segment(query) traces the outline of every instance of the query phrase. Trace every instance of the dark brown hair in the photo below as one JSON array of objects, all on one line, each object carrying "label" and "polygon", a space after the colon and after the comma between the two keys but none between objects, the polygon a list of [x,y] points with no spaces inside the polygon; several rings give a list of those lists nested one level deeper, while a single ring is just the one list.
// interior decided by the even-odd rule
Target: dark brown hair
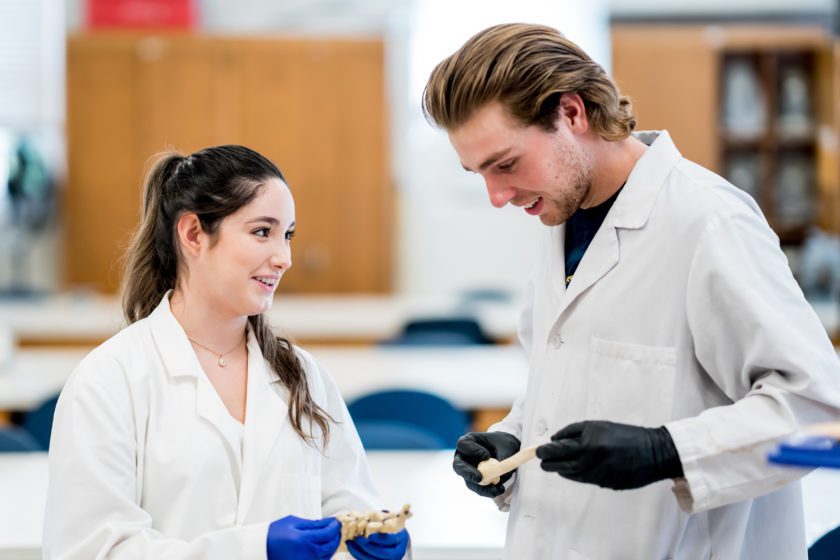
[{"label": "dark brown hair", "polygon": [[490,102],[499,101],[516,121],[525,126],[536,125],[548,131],[554,131],[560,97],[563,93],[578,93],[584,102],[588,120],[595,131],[605,140],[619,140],[627,137],[636,125],[629,98],[620,95],[618,89],[599,64],[593,61],[585,52],[555,29],[546,26],[526,24],[504,24],[488,28],[472,37],[457,51],[437,65],[431,74],[423,94],[423,111],[427,119],[438,126],[451,130],[466,122],[475,111]]},{"label": "dark brown hair", "polygon": [[[144,183],[141,221],[126,253],[121,288],[121,296],[124,315],[129,324],[147,317],[156,307],[166,292],[175,288],[185,271],[181,263],[180,249],[176,236],[176,224],[184,213],[196,213],[203,230],[213,237],[217,233],[222,220],[253,200],[268,178],[276,178],[286,182],[279,168],[263,156],[243,146],[227,145],[204,149],[188,156],[173,152],[160,153],[151,166]],[[274,334],[263,315],[259,314],[247,318],[264,357],[290,392],[289,414],[292,426],[305,441],[314,442],[312,431],[313,422],[322,430],[324,446],[329,437],[329,423],[335,420],[314,402],[309,391],[305,370],[290,341]],[[303,430],[304,419],[309,420],[309,430]]]}]

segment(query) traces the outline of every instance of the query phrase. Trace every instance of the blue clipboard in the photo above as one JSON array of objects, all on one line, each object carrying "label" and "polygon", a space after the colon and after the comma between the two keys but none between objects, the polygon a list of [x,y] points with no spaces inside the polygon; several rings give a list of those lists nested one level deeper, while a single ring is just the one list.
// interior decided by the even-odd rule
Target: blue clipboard
[{"label": "blue clipboard", "polygon": [[778,448],[768,456],[769,462],[780,465],[800,467],[817,467],[840,468],[840,441],[830,437],[822,436],[810,436],[780,444]]}]

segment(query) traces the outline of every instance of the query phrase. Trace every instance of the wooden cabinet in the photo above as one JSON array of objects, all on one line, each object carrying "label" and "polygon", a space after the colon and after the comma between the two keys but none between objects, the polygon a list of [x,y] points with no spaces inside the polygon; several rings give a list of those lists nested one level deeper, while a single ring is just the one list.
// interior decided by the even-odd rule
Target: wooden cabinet
[{"label": "wooden cabinet", "polygon": [[152,154],[170,148],[191,152],[207,146],[230,143],[246,144],[270,158],[283,169],[295,197],[298,233],[293,246],[294,267],[284,278],[281,291],[303,293],[389,292],[391,288],[392,195],[388,167],[387,129],[383,69],[383,46],[381,40],[247,39],[176,35],[103,35],[72,36],[68,44],[68,140],[69,182],[65,200],[66,254],[66,283],[71,286],[85,285],[111,293],[119,284],[119,257],[139,217],[140,188],[145,164]]},{"label": "wooden cabinet", "polygon": [[833,44],[826,31],[817,26],[613,24],[613,74],[623,94],[632,97],[640,129],[668,129],[684,156],[721,174],[756,198],[784,245],[801,243],[809,226],[816,224],[827,230],[838,231],[838,203],[836,103],[837,90]]}]

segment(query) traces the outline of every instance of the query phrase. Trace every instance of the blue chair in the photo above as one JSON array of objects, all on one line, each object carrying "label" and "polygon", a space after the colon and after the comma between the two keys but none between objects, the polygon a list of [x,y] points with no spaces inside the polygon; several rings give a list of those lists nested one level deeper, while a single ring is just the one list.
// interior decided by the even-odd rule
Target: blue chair
[{"label": "blue chair", "polygon": [[10,426],[0,428],[0,453],[7,452],[33,452],[42,450],[38,442],[25,429],[14,426]]},{"label": "blue chair", "polygon": [[454,448],[457,439],[467,431],[470,420],[469,415],[438,395],[416,390],[386,390],[366,395],[350,403],[348,407],[353,420],[356,425],[366,449],[443,449]]},{"label": "blue chair", "polygon": [[409,321],[398,336],[383,343],[388,346],[458,345],[491,344],[495,342],[485,334],[476,320],[469,317],[443,317],[441,318],[433,318],[417,319]]},{"label": "blue chair", "polygon": [[821,537],[808,548],[808,560],[837,560],[840,556],[840,525]]},{"label": "blue chair", "polygon": [[48,450],[56,404],[58,400],[58,395],[55,396],[45,401],[36,409],[23,413],[20,418],[19,424],[32,435],[41,447],[42,450]]},{"label": "blue chair", "polygon": [[447,448],[446,442],[438,435],[415,425],[401,422],[377,420],[361,420],[355,424],[360,437],[366,450],[438,450]]}]

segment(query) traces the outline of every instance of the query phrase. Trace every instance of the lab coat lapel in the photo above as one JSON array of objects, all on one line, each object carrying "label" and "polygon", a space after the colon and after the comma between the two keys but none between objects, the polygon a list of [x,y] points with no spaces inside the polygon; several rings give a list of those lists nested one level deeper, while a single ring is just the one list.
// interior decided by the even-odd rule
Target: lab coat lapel
[{"label": "lab coat lapel", "polygon": [[555,267],[554,275],[555,291],[561,296],[558,317],[576,300],[619,263],[621,253],[618,229],[638,229],[644,227],[651,213],[662,184],[682,157],[666,131],[634,133],[634,136],[649,146],[632,170],[621,192],[610,210],[583,257],[568,288],[562,291],[557,287],[558,282],[565,287],[565,274],[556,274],[558,268],[564,268],[565,258],[564,243],[565,225],[554,238],[558,244],[553,254],[560,255],[560,265]]},{"label": "lab coat lapel", "polygon": [[273,384],[281,382],[270,369],[252,332],[248,333],[248,374],[246,412],[243,451],[243,473],[237,519],[245,519],[260,485],[260,476],[274,454],[288,420],[288,404],[275,390]]},{"label": "lab coat lapel", "polygon": [[195,414],[209,423],[218,433],[229,454],[237,456],[238,438],[232,431],[232,420],[220,397],[202,369],[197,357],[183,329],[172,313],[169,304],[170,290],[164,297],[158,306],[149,317],[151,324],[151,333],[171,383],[175,384],[187,379],[195,385]]},{"label": "lab coat lapel", "polygon": [[[559,311],[560,315],[582,294],[619,263],[619,242],[615,226],[610,223],[609,214],[597,232],[579,265],[570,284],[561,298]],[[565,253],[561,250],[562,260],[565,261]],[[565,275],[560,279],[565,286]]]}]

